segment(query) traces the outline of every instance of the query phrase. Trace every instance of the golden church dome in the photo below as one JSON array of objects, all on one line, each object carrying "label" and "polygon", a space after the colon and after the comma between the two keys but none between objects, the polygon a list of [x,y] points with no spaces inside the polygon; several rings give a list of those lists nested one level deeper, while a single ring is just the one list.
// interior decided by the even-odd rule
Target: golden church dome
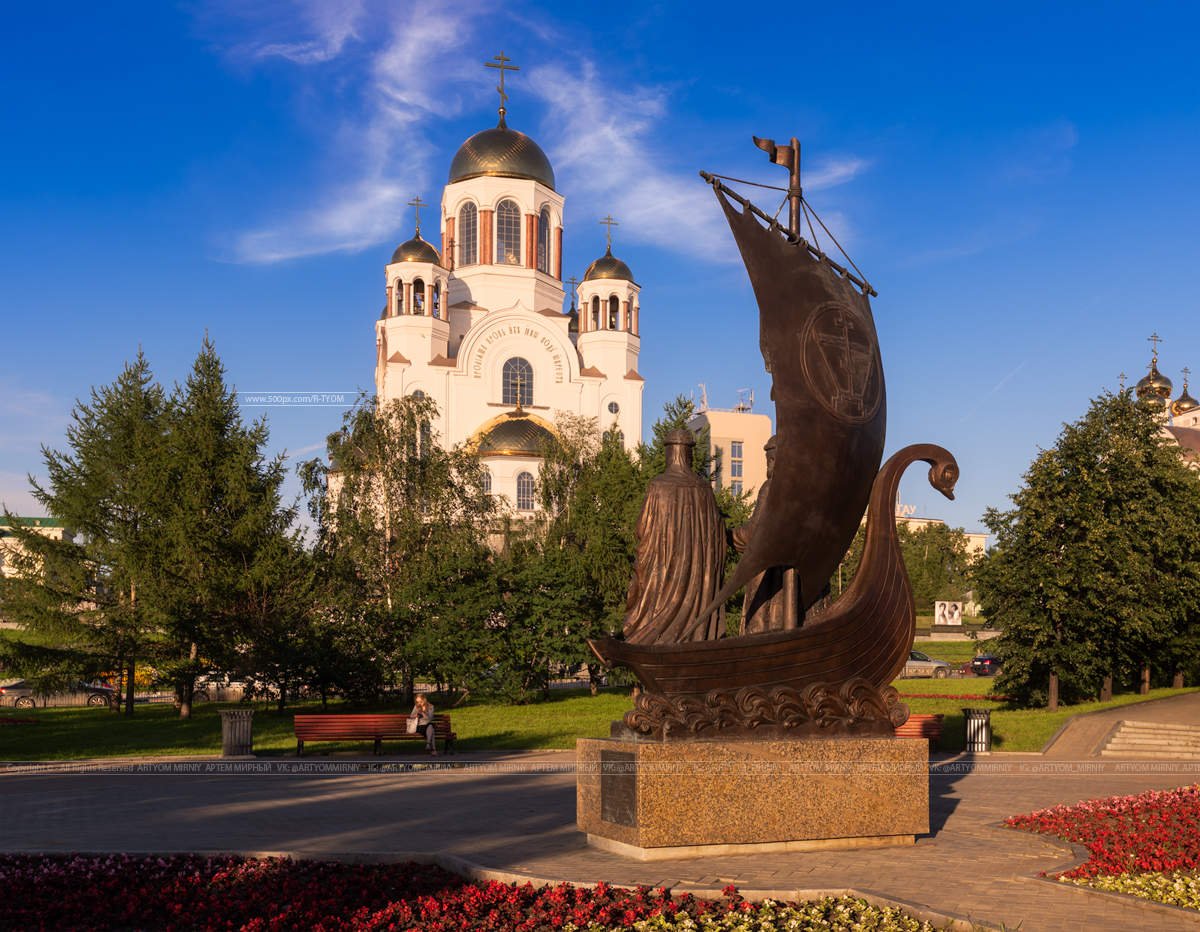
[{"label": "golden church dome", "polygon": [[1170,379],[1160,373],[1155,363],[1152,362],[1148,374],[1138,381],[1135,387],[1136,396],[1143,400],[1161,399],[1164,403],[1169,400],[1173,390],[1173,385]]},{"label": "golden church dome", "polygon": [[609,247],[605,255],[592,262],[586,270],[583,281],[602,280],[618,280],[633,281],[633,275],[627,264],[613,256]]},{"label": "golden church dome", "polygon": [[421,262],[435,264],[441,266],[442,262],[439,252],[434,246],[423,239],[418,231],[414,237],[398,246],[391,259],[390,263],[405,262]]},{"label": "golden church dome", "polygon": [[1184,372],[1185,377],[1182,394],[1176,400],[1171,403],[1170,408],[1172,415],[1177,416],[1192,411],[1200,406],[1200,401],[1190,396],[1188,389],[1188,371],[1185,367]]},{"label": "golden church dome", "polygon": [[477,451],[479,456],[544,456],[549,444],[553,438],[551,432],[532,418],[523,414],[512,412],[484,432]]},{"label": "golden church dome", "polygon": [[454,156],[449,173],[449,183],[481,176],[493,176],[530,179],[540,182],[553,190],[555,186],[554,172],[546,155],[534,140],[521,132],[509,129],[502,119],[499,126],[476,133],[465,141]]}]

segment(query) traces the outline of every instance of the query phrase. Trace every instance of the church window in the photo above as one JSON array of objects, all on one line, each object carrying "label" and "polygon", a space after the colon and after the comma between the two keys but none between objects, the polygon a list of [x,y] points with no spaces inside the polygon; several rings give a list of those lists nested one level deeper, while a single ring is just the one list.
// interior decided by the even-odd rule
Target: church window
[{"label": "church window", "polygon": [[620,409],[618,402],[612,401],[608,404],[607,408],[610,413],[614,415],[618,414]]},{"label": "church window", "polygon": [[503,200],[496,208],[496,264],[521,265],[521,212],[519,207],[513,200]]},{"label": "church window", "polygon": [[594,296],[592,300],[592,330],[598,330],[601,328],[600,309],[600,299],[598,296]]},{"label": "church window", "polygon": [[486,467],[483,468],[482,483],[483,491],[487,494],[491,494],[493,481],[491,471]]},{"label": "church window", "polygon": [[411,396],[413,399],[420,400],[426,398],[426,393],[419,389],[412,391]]},{"label": "church window", "polygon": [[441,298],[440,283],[434,283],[432,291],[432,316],[441,319]]},{"label": "church window", "polygon": [[478,212],[475,203],[467,203],[460,209],[458,226],[459,248],[459,265],[472,265],[478,263]]},{"label": "church window", "polygon": [[395,314],[400,315],[404,313],[404,295],[405,285],[401,280],[397,279],[394,285],[395,297]]},{"label": "church window", "polygon": [[412,314],[419,316],[425,315],[425,286],[423,281],[418,278],[413,281],[412,288]]},{"label": "church window", "polygon": [[532,405],[533,391],[533,371],[531,365],[526,359],[519,357],[512,357],[504,363],[502,373],[502,403],[516,405]]},{"label": "church window", "polygon": [[533,475],[528,472],[521,472],[517,477],[516,483],[517,489],[517,495],[516,502],[518,510],[529,511],[535,508],[535,483]]},{"label": "church window", "polygon": [[614,295],[609,298],[608,305],[608,329],[613,330],[619,330],[619,298]]},{"label": "church window", "polygon": [[538,217],[537,238],[537,267],[539,271],[549,274],[550,270],[550,214],[548,208],[543,208]]}]

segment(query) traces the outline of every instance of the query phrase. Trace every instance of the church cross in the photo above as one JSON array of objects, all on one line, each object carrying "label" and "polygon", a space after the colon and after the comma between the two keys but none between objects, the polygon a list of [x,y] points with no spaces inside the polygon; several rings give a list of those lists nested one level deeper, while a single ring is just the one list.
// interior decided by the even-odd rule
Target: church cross
[{"label": "church cross", "polygon": [[1186,393],[1188,386],[1188,380],[1190,373],[1190,368],[1185,366],[1186,367],[1182,367],[1181,371],[1184,377],[1184,390]]},{"label": "church cross", "polygon": [[418,195],[408,202],[408,206],[413,206],[415,210],[415,218],[416,234],[420,236],[420,208],[424,206],[429,206]]},{"label": "church cross", "polygon": [[598,224],[605,225],[607,229],[606,232],[607,248],[611,253],[612,227],[619,225],[619,222],[614,219],[610,214],[600,220]]},{"label": "church cross", "polygon": [[1127,376],[1125,372],[1123,371],[1119,373],[1119,381],[1120,391],[1124,393]]},{"label": "church cross", "polygon": [[508,96],[505,90],[505,71],[519,71],[520,67],[509,64],[510,60],[501,49],[499,54],[494,57],[494,61],[483,62],[485,66],[499,70],[500,74],[499,83],[496,89],[500,96],[500,105],[499,112],[502,126],[506,112],[506,104]]},{"label": "church cross", "polygon": [[573,276],[566,281],[570,286],[571,304],[572,310],[575,306],[575,299],[578,282],[576,277]]},{"label": "church cross", "polygon": [[1157,351],[1158,343],[1162,342],[1162,338],[1158,336],[1155,331],[1147,341],[1153,343],[1153,360],[1152,364],[1157,364]]}]

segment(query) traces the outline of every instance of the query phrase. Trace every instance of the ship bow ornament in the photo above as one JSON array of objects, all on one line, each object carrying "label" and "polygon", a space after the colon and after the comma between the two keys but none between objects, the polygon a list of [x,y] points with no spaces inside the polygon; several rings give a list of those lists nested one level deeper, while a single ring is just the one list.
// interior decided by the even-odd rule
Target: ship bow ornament
[{"label": "ship bow ornament", "polygon": [[796,572],[801,614],[823,597],[867,510],[865,552],[853,581],[837,601],[796,628],[695,641],[637,643],[606,637],[590,643],[602,662],[632,669],[643,689],[623,721],[624,733],[663,740],[715,738],[890,735],[909,715],[890,683],[902,670],[915,636],[915,608],[893,521],[900,475],[916,460],[928,462],[931,485],[952,499],[959,471],[953,456],[941,447],[923,443],[902,448],[880,469],[886,422],[886,391],[879,344],[869,299],[871,285],[800,236],[799,221],[810,214],[799,184],[799,143],[784,148],[756,138],[774,162],[789,168],[790,225],[782,226],[712,175],[701,174],[712,186],[737,243],[759,306],[760,348],[773,385],[777,430],[773,471],[756,510],[755,529],[738,564],[715,596],[696,613],[700,622],[759,574],[779,566]]}]

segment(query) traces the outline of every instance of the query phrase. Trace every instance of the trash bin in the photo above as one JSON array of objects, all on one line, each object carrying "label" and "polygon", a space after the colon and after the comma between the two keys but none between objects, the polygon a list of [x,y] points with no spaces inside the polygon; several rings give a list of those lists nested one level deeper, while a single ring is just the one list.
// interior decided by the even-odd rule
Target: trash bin
[{"label": "trash bin", "polygon": [[991,741],[990,710],[963,708],[965,724],[965,737],[964,750],[968,753],[989,753],[991,749]]},{"label": "trash bin", "polygon": [[222,729],[222,757],[235,757],[252,756],[252,709],[220,710]]}]

